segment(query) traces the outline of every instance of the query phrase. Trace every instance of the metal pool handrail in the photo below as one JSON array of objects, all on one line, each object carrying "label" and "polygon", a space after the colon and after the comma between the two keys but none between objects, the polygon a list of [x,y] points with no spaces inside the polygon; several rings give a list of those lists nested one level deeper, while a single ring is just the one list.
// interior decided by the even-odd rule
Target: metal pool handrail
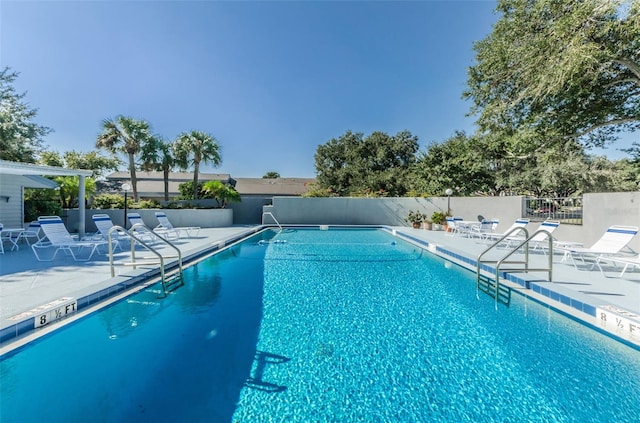
[{"label": "metal pool handrail", "polygon": [[267,211],[262,213],[262,224],[264,224],[264,219],[265,215],[271,216],[271,217],[275,222],[281,231],[283,229],[280,223],[279,222],[272,213],[273,212]]},{"label": "metal pool handrail", "polygon": [[[148,261],[140,262],[136,261],[135,248],[135,243],[130,240],[131,250],[131,255],[132,261],[120,263],[120,265],[127,266],[133,266],[134,270],[138,265],[147,264],[159,264],[160,268],[161,280],[164,297],[168,293],[165,275],[165,258],[178,258],[178,273],[177,278],[180,282],[180,286],[184,285],[182,260],[181,251],[175,245],[165,238],[157,234],[141,223],[136,223],[131,227],[129,231],[120,226],[115,225],[110,228],[108,233],[109,249],[109,260],[111,272],[111,277],[115,277],[115,272],[114,267],[115,265],[113,253],[113,233],[117,231],[119,235],[125,235],[139,243],[158,258],[158,261]],[[135,233],[135,228],[143,228],[152,233],[157,237],[159,241],[167,245],[175,250],[177,254],[169,256],[164,256],[149,244],[138,237]]]},{"label": "metal pool handrail", "polygon": [[[480,254],[477,259],[477,290],[479,289],[481,278],[481,267],[483,263],[495,263],[495,292],[494,296],[496,303],[495,305],[496,309],[499,298],[500,288],[499,278],[501,272],[522,272],[541,271],[548,272],[548,280],[552,281],[553,255],[553,239],[550,232],[544,229],[536,231],[531,237],[525,227],[516,227],[504,234],[501,238],[491,245]],[[541,233],[545,233],[549,244],[548,266],[544,268],[531,268],[529,265],[529,243],[532,238]],[[523,241],[506,253],[503,257],[496,261],[482,260],[483,256],[503,242],[504,240],[521,231],[525,234]],[[523,247],[524,247],[525,260],[506,260]],[[509,268],[501,268],[505,263],[514,264],[524,264],[524,268],[519,267]]]}]

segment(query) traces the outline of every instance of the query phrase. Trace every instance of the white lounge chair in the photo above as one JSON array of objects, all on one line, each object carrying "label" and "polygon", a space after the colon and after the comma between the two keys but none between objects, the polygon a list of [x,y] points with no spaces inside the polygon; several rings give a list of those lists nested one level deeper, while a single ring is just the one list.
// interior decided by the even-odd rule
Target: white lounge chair
[{"label": "white lounge chair", "polygon": [[155,215],[160,224],[153,230],[162,229],[169,231],[177,231],[180,238],[180,232],[185,232],[187,237],[197,236],[201,227],[174,227],[168,219],[165,212],[155,212]]},{"label": "white lounge chair", "polygon": [[[157,230],[149,228],[145,223],[142,218],[140,214],[135,212],[133,213],[128,213],[127,215],[128,219],[132,226],[130,230],[134,230],[137,236],[141,238],[144,241],[148,241],[153,242],[156,235],[166,239],[179,239],[178,232],[174,230],[157,229]],[[134,229],[134,225],[139,225],[137,226]]]},{"label": "white lounge chair", "polygon": [[576,256],[585,264],[585,257],[591,256],[600,257],[619,255],[623,249],[627,247],[629,243],[638,232],[639,228],[636,226],[627,226],[615,225],[608,228],[601,238],[590,247],[579,247],[563,246],[559,243],[560,246],[556,247],[557,250],[564,252],[563,262],[569,258],[576,269],[577,267],[575,260]]},{"label": "white lounge chair", "polygon": [[[529,243],[531,250],[536,250],[540,249],[545,255],[546,253],[545,247],[549,244],[548,237],[559,227],[560,223],[559,221],[552,221],[548,220],[541,223],[537,230],[532,234]],[[505,240],[508,248],[514,244],[524,241],[524,237],[520,236],[514,236],[512,237],[507,237]]]},{"label": "white lounge chair", "polygon": [[[114,225],[111,218],[108,214],[92,214],[92,219],[98,230],[99,239],[105,240],[109,240],[109,232],[113,227]],[[113,242],[113,251],[116,251],[119,247],[122,252],[122,246],[119,244],[122,242],[124,243],[129,242],[129,237],[121,230],[116,230],[111,233],[111,238]]]},{"label": "white lounge chair", "polygon": [[[74,239],[69,233],[60,217],[56,216],[43,216],[38,218],[41,228],[47,238],[31,245],[31,247],[38,261],[52,261],[60,250],[70,254],[75,261],[89,261],[99,246],[107,245],[107,241],[100,241],[96,240],[90,241]],[[44,259],[38,254],[38,250],[47,249],[51,249],[55,249],[53,255],[50,259]],[[88,248],[89,253],[87,258],[80,258],[77,254]]]},{"label": "white lounge chair", "polygon": [[[505,231],[502,233],[498,233],[492,232],[485,234],[483,239],[488,240],[497,240],[501,238],[510,232],[514,229],[520,227],[524,227],[528,225],[531,219],[525,218],[519,218]],[[512,236],[516,236],[515,234]]]},{"label": "white lounge chair", "polygon": [[603,255],[597,257],[596,264],[602,273],[605,277],[607,276],[604,269],[601,267],[602,262],[609,262],[615,265],[620,264],[624,266],[621,272],[617,277],[623,277],[624,273],[630,268],[636,267],[640,269],[640,254],[635,256],[625,257],[615,257]]}]

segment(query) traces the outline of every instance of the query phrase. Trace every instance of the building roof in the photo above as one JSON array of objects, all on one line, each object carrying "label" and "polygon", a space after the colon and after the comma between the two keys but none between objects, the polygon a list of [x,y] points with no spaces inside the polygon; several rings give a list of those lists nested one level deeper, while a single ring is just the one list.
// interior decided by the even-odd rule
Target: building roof
[{"label": "building roof", "polygon": [[242,195],[300,195],[304,193],[308,190],[307,185],[316,180],[312,178],[236,178],[236,190]]},{"label": "building roof", "polygon": [[[217,180],[234,185],[236,190],[242,195],[288,195],[297,196],[307,191],[307,185],[316,180],[312,178],[276,178],[272,179],[262,178],[233,178],[228,174],[199,173],[199,181]],[[137,189],[140,197],[162,197],[164,193],[164,184],[162,172],[137,172]],[[169,176],[169,194],[172,198],[179,194],[179,184],[193,180],[193,173],[179,172],[171,172]],[[130,176],[128,172],[116,172],[107,176],[107,190],[118,191],[122,183],[130,181]]]},{"label": "building roof", "polygon": [[92,176],[92,170],[85,170],[69,169],[57,167],[37,165],[28,163],[22,163],[0,160],[0,174],[23,175],[33,175],[64,176]]},{"label": "building roof", "polygon": [[[138,182],[144,180],[163,181],[163,172],[155,171],[148,172],[142,171],[136,171],[136,178]],[[225,182],[232,180],[229,174],[200,173],[199,171],[198,176],[199,181],[219,180]],[[193,180],[193,173],[185,172],[169,172],[169,181],[189,182]],[[128,181],[130,178],[130,173],[127,171],[123,172],[114,172],[105,177],[110,180],[124,180]]]}]

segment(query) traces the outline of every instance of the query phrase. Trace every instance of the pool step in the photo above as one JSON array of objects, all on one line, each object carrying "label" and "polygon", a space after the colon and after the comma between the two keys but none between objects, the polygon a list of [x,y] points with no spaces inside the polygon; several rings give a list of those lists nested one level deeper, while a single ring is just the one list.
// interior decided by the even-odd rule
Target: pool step
[{"label": "pool step", "polygon": [[170,275],[166,276],[162,282],[165,296],[166,294],[175,290],[184,285],[184,281],[182,276],[182,272],[177,272]]},{"label": "pool step", "polygon": [[479,275],[477,279],[477,289],[485,293],[493,298],[498,302],[508,306],[510,305],[511,293],[511,289],[503,285],[498,283],[496,280],[483,275]]}]

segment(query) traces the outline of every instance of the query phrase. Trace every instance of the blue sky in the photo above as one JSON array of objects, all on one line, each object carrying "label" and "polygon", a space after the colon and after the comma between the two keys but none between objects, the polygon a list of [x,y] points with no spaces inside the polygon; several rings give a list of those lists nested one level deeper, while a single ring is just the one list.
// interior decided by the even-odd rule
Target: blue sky
[{"label": "blue sky", "polygon": [[[36,121],[55,130],[44,139],[51,150],[92,151],[103,120],[120,114],[149,121],[154,131],[172,141],[180,132],[196,129],[211,133],[221,145],[222,163],[218,168],[204,167],[204,171],[228,173],[235,177],[260,177],[271,170],[285,177],[315,177],[314,157],[317,147],[349,130],[366,134],[379,130],[392,135],[404,129],[418,136],[422,148],[452,136],[456,130],[474,132],[474,117],[466,117],[470,104],[460,98],[466,85],[467,69],[474,61],[472,44],[488,35],[497,17],[494,13],[495,1],[419,1],[397,2],[369,1],[265,1],[0,1],[0,64],[20,73],[15,89],[27,93],[25,101],[39,110]],[[624,157],[615,149],[632,143],[629,133],[625,140],[605,151],[612,158]]]}]

